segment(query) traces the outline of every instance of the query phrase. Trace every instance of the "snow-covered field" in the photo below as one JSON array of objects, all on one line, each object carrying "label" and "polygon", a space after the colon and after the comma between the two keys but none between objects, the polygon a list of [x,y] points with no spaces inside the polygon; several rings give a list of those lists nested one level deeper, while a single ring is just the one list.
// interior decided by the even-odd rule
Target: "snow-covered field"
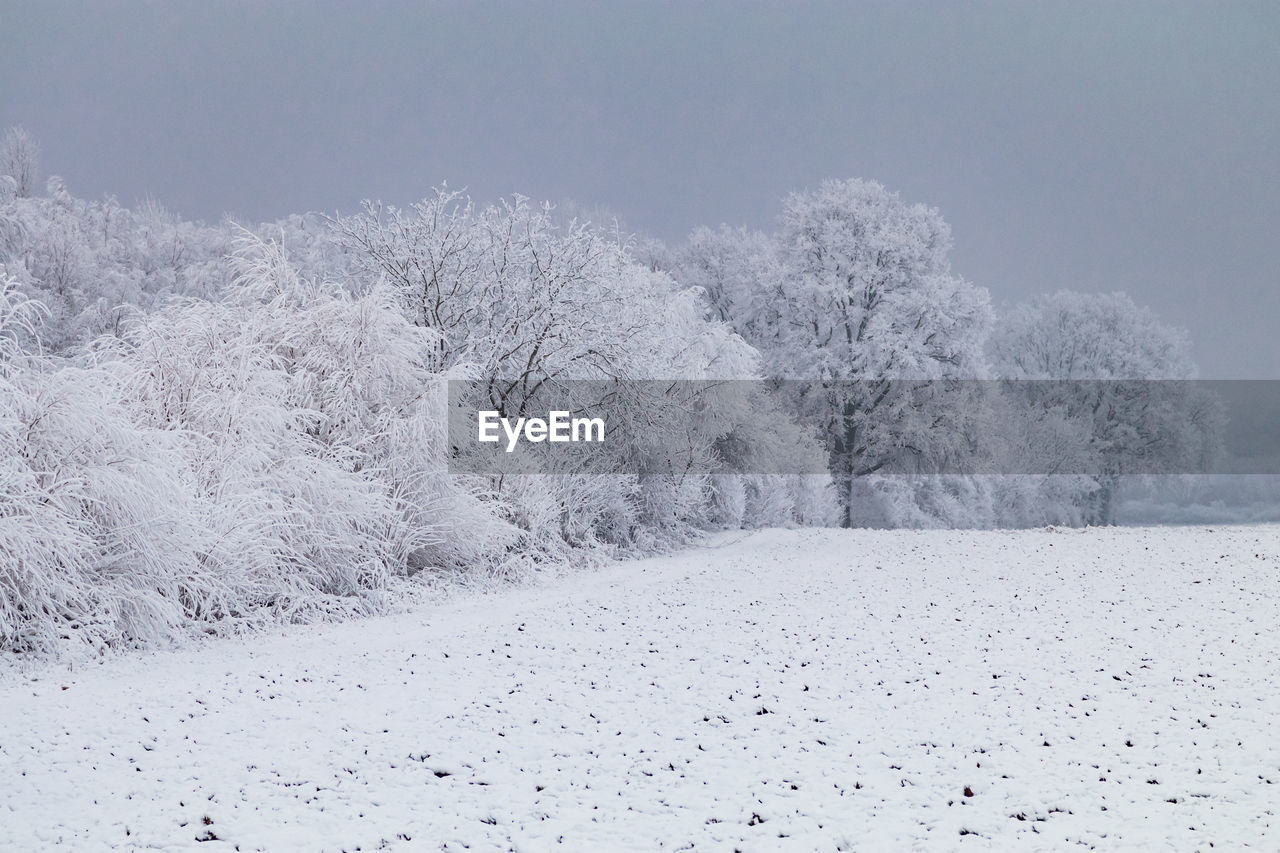
[{"label": "snow-covered field", "polygon": [[0,676],[0,848],[29,852],[50,847],[225,850],[518,849],[896,850],[905,849],[1280,849],[1280,526],[994,532],[767,531],[683,553],[482,596],[471,595],[386,618],[209,642],[193,649],[118,656],[102,664],[41,666]]}]

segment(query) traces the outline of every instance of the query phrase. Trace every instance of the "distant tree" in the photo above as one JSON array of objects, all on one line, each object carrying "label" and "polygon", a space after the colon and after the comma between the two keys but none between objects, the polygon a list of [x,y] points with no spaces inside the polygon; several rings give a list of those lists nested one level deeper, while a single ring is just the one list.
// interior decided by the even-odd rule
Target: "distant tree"
[{"label": "distant tree", "polygon": [[0,204],[0,262],[18,282],[25,293],[43,303],[50,313],[40,332],[44,347],[60,352],[105,332],[118,335],[127,307],[154,309],[170,295],[214,297],[229,283],[229,271],[224,259],[232,240],[230,227],[208,226],[182,221],[151,199],[132,212],[110,197],[91,202],[73,197],[58,178],[51,177],[48,197],[16,198]]},{"label": "distant tree", "polygon": [[729,324],[746,339],[763,350],[777,347],[781,323],[779,311],[783,303],[778,239],[762,232],[722,225],[719,229],[700,227],[694,230],[687,242],[676,254],[675,268],[682,283],[701,288],[714,317]]},{"label": "distant tree", "polygon": [[1017,392],[1022,407],[1037,412],[1056,412],[1083,429],[1097,487],[1085,517],[1093,523],[1115,523],[1115,491],[1124,474],[1197,470],[1218,451],[1223,420],[1221,407],[1213,397],[1188,383],[1157,381],[1194,379],[1196,372],[1186,331],[1161,322],[1149,309],[1137,306],[1126,294],[1086,294],[1063,291],[1016,308],[1001,319],[991,339],[990,350],[993,367],[1001,377],[1023,380],[1056,380],[1020,384]]},{"label": "distant tree", "polygon": [[1164,323],[1148,308],[1138,306],[1125,293],[1099,294],[1060,291],[1016,307],[1001,318],[991,337],[990,350],[993,366],[1004,376],[1028,379],[1190,379],[1197,375],[1186,331]]},{"label": "distant tree", "polygon": [[19,198],[27,198],[32,196],[37,189],[39,158],[39,147],[34,138],[21,126],[15,126],[7,129],[0,141],[0,176],[8,175],[13,181],[15,194]]}]

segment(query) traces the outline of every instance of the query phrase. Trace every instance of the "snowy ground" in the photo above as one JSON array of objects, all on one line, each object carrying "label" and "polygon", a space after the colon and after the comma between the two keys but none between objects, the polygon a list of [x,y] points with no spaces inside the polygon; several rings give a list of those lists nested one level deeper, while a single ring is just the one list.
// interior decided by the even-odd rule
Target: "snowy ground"
[{"label": "snowy ground", "polygon": [[0,848],[29,851],[48,847],[229,850],[514,849],[900,850],[905,849],[1280,849],[1280,526],[1023,532],[765,532],[674,557],[621,565],[532,588],[459,599],[393,617],[208,643],[194,649],[118,657],[100,665],[46,667],[0,676]]}]

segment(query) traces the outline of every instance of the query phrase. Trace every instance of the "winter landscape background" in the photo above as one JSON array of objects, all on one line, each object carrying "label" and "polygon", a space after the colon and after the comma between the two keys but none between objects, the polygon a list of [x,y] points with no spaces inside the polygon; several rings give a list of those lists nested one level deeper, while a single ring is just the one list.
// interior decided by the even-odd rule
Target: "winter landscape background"
[{"label": "winter landscape background", "polygon": [[[0,776],[0,848],[313,849],[892,849],[906,846],[1154,849],[1269,848],[1280,757],[1262,734],[1278,722],[1272,631],[1280,604],[1280,410],[1274,334],[1275,100],[1259,96],[1280,66],[1261,46],[1280,26],[1269,6],[1102,9],[1093,25],[1050,5],[1036,13],[981,3],[965,21],[940,7],[735,9],[711,3],[694,10],[384,6],[362,18],[338,7],[100,10],[12,5],[0,49],[0,188]],[[262,164],[206,161],[205,200],[235,184],[258,215],[182,216],[149,191],[162,166],[229,132],[228,157],[275,151],[279,182],[263,192]],[[608,422],[607,441],[585,448],[530,443],[515,454],[474,441],[478,409],[524,418],[562,407]],[[79,189],[117,173],[110,157],[84,156],[90,116],[148,138],[157,161],[135,164],[107,194]],[[402,164],[392,190],[377,165],[409,137],[433,144],[432,171],[458,165],[470,191]],[[311,64],[323,44],[369,61],[338,76]],[[108,33],[144,46],[131,70],[104,48]],[[928,186],[957,203],[970,230],[956,238]],[[697,225],[714,185],[741,208]],[[627,191],[591,198],[609,168],[630,176]],[[1169,165],[1191,151],[1181,192],[1168,190]],[[416,31],[436,46],[407,74],[416,43]],[[230,27],[226,63],[206,53]]]},{"label": "winter landscape background", "polygon": [[[986,292],[950,270],[950,230],[939,212],[865,180],[830,180],[784,199],[776,232],[701,228],[673,247],[516,197],[484,205],[446,187],[404,210],[371,202],[349,217],[307,214],[264,225],[184,222],[152,199],[139,209],[75,198],[56,176],[37,194],[37,142],[15,127],[4,134],[4,208],[0,208],[5,462],[3,642],[18,651],[147,642],[197,631],[234,632],[249,624],[383,610],[422,571],[521,574],[546,561],[652,554],[695,542],[702,532],[770,526],[1019,527],[1116,523],[1128,498],[1141,520],[1274,520],[1277,478],[1260,474],[1202,476],[1223,453],[1227,413],[1220,398],[1184,381],[1196,377],[1187,335],[1121,294],[1054,293],[997,314]],[[450,469],[460,450],[448,437],[448,380],[470,379],[497,411],[529,416],[551,388],[595,387],[577,409],[632,428],[609,433],[615,473],[546,445],[541,473]],[[971,379],[1021,379],[1030,393],[977,393]],[[717,380],[755,380],[740,394],[713,397]],[[683,380],[681,400],[637,380]]]}]

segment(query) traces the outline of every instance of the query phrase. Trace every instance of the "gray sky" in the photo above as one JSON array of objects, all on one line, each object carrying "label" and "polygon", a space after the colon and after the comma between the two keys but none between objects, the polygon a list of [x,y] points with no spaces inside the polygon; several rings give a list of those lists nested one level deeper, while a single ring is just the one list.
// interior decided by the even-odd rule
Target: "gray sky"
[{"label": "gray sky", "polygon": [[699,223],[771,226],[784,194],[830,177],[866,177],[941,208],[955,234],[954,268],[1004,302],[1059,288],[1124,291],[1191,331],[1204,377],[1280,377],[1280,2],[842,3],[476,3],[0,2],[0,125],[24,124],[41,142],[43,171],[62,175],[77,196],[116,195],[127,204],[151,193],[187,218],[215,219],[225,211],[260,221],[308,209],[350,211],[362,197],[408,204],[444,180],[484,200],[510,193],[607,205],[633,227],[675,241]]}]

